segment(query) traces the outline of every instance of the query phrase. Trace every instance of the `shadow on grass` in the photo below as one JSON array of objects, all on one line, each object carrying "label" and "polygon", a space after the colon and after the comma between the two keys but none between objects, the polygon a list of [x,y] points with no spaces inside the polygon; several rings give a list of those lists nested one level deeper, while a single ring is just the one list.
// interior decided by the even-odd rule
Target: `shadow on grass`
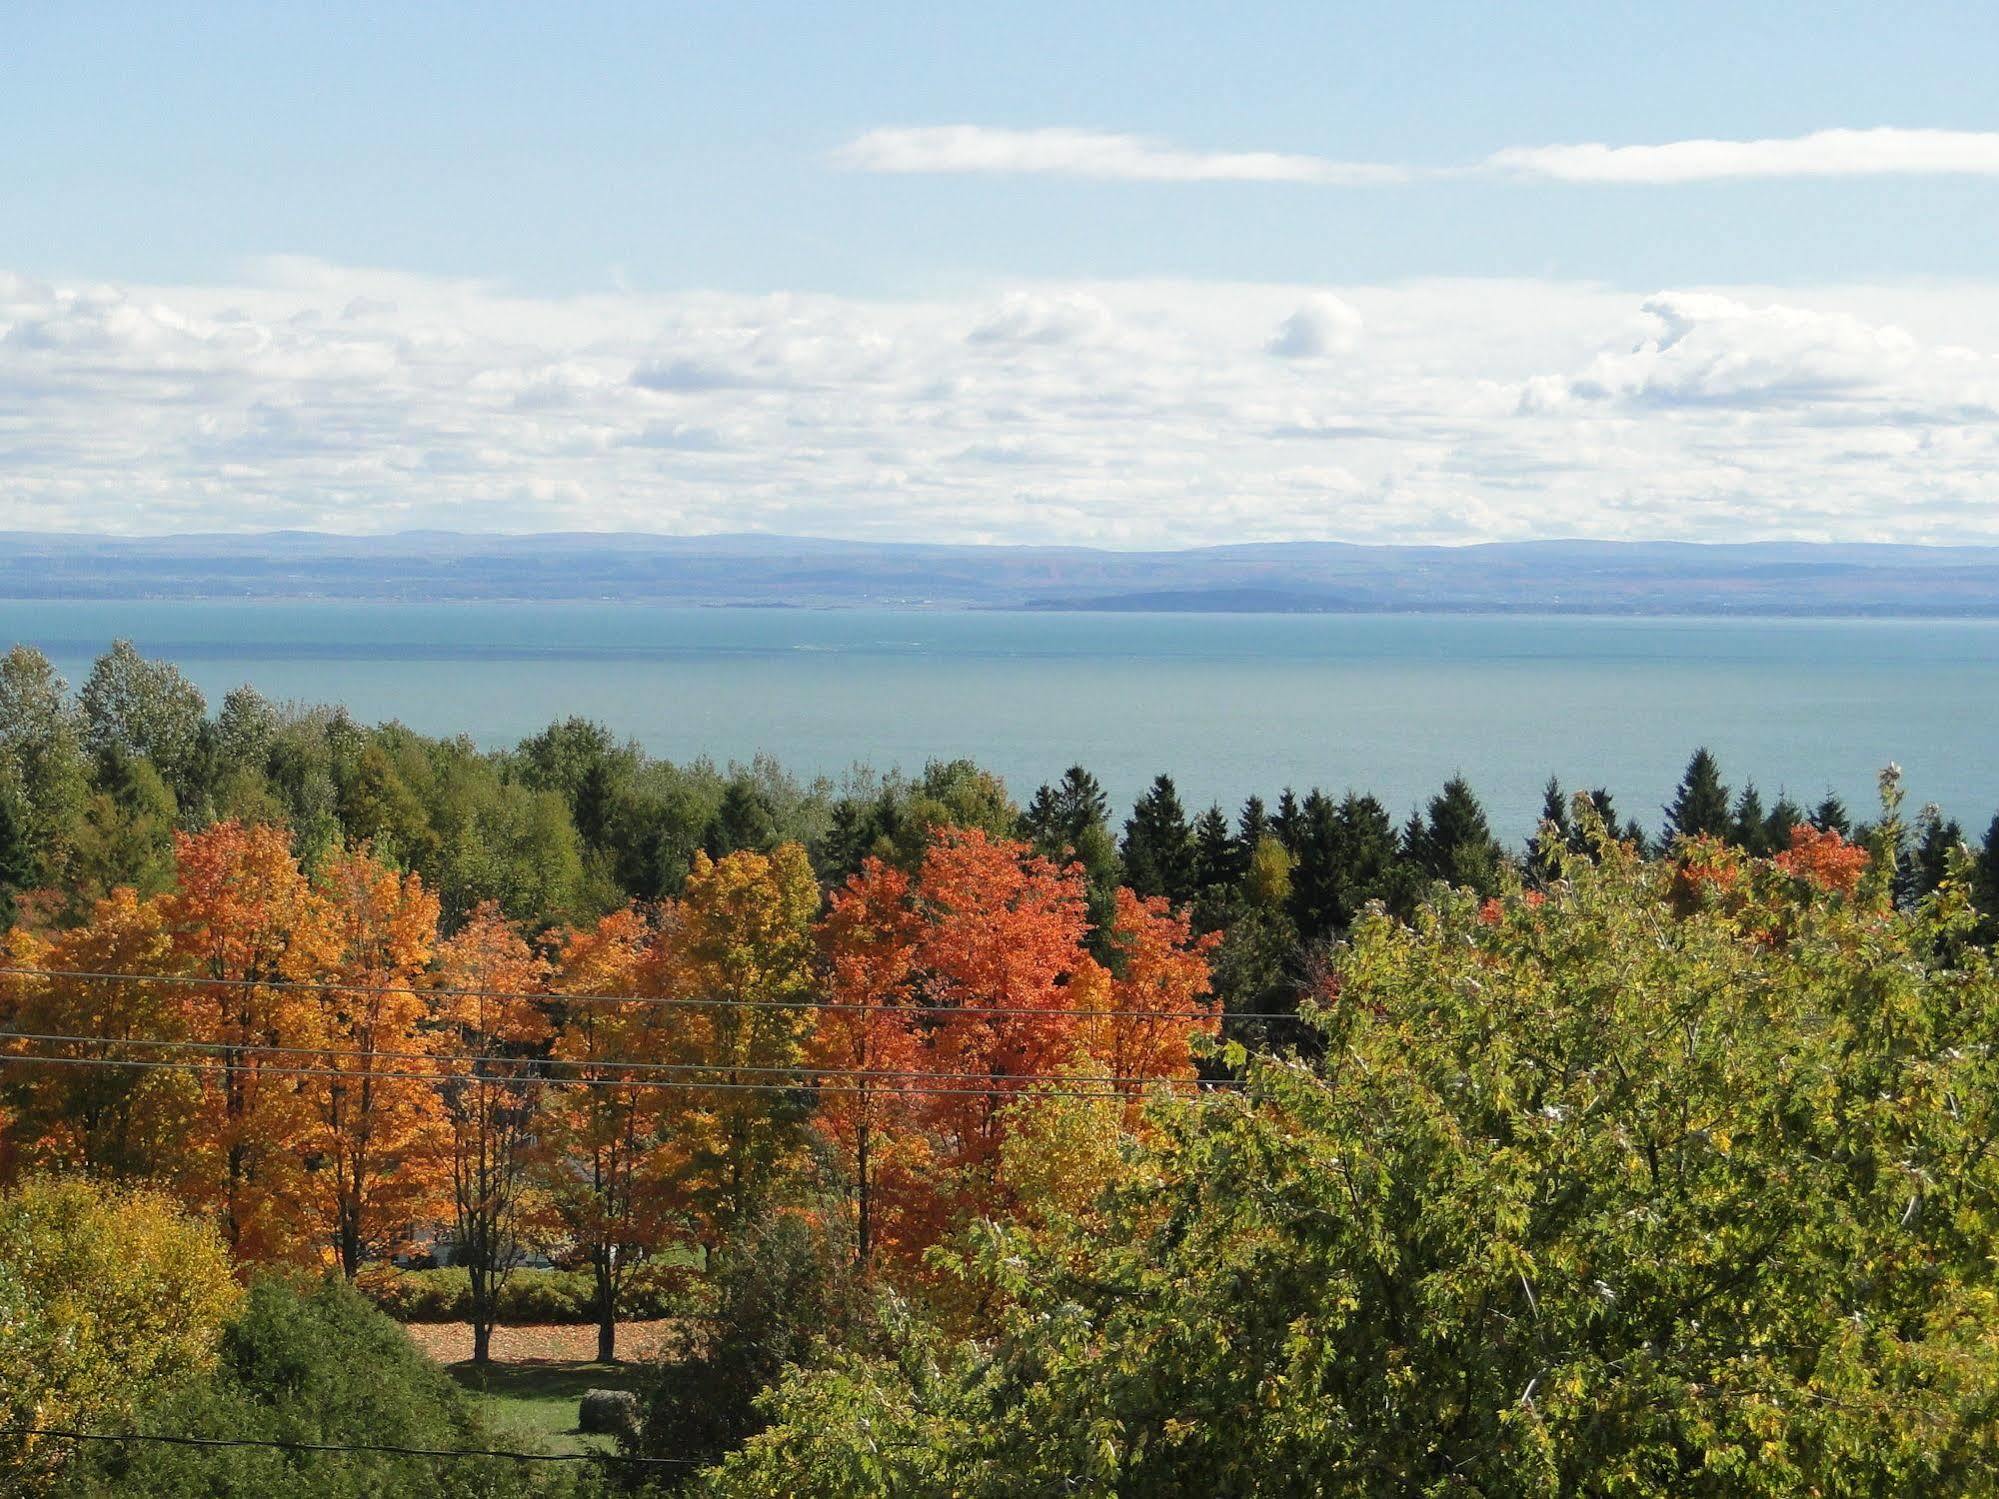
[{"label": "shadow on grass", "polygon": [[462,1387],[479,1394],[506,1399],[548,1400],[557,1399],[579,1400],[591,1388],[638,1390],[644,1374],[642,1366],[630,1364],[573,1363],[554,1361],[496,1361],[484,1367],[465,1361],[448,1366],[448,1372]]}]

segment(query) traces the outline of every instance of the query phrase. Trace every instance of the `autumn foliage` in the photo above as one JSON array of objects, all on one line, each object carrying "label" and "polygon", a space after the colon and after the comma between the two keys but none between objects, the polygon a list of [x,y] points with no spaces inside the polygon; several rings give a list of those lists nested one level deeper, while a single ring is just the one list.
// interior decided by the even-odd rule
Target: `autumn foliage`
[{"label": "autumn foliage", "polygon": [[[237,1261],[327,1265],[352,1276],[373,1260],[447,1241],[472,1279],[475,1332],[482,1350],[502,1282],[529,1245],[545,1245],[596,1271],[603,1355],[612,1356],[620,1290],[635,1267],[676,1241],[718,1253],[743,1223],[827,1172],[845,1194],[859,1259],[907,1266],[958,1225],[1012,1208],[1020,1195],[1088,1196],[1106,1143],[1008,1154],[1007,1143],[1075,1093],[1108,1108],[1113,1146],[1150,1081],[1192,1079],[1197,1041],[1218,1027],[1207,959],[1216,942],[1165,901],[1119,890],[1095,950],[1084,872],[981,830],[936,829],[912,870],[870,859],[827,900],[802,847],[697,856],[677,899],[622,908],[586,926],[526,932],[487,902],[444,930],[435,892],[365,844],[321,849],[303,864],[283,828],[227,821],[174,839],[172,881],[160,895],[115,888],[70,929],[8,933],[3,1013],[16,1057],[0,1088],[0,1171],[71,1170],[147,1182],[209,1218]],[[1040,1179],[1066,1161],[1099,1161],[1061,1189]]]}]

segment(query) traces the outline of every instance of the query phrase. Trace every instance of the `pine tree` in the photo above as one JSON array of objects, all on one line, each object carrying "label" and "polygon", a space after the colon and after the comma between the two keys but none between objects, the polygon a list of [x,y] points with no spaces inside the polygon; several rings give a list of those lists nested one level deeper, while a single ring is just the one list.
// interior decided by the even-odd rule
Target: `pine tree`
[{"label": "pine tree", "polygon": [[1824,799],[1811,813],[1809,819],[1812,826],[1821,833],[1832,832],[1850,840],[1853,833],[1851,820],[1842,800],[1835,794],[1829,791]]},{"label": "pine tree", "polygon": [[1316,789],[1307,796],[1299,811],[1300,833],[1291,874],[1290,911],[1301,941],[1308,944],[1344,931],[1367,901],[1397,894],[1395,876],[1401,868],[1395,831],[1387,810],[1374,797],[1349,794],[1337,804]]},{"label": "pine tree", "polygon": [[1973,863],[1972,874],[1972,892],[1974,903],[1984,915],[1983,934],[1988,941],[1999,931],[1999,814],[1995,814]]},{"label": "pine tree", "polygon": [[1576,835],[1570,821],[1569,810],[1558,778],[1551,774],[1544,788],[1543,803],[1537,827],[1527,846],[1526,861],[1528,872],[1537,883],[1544,883],[1556,876],[1555,862],[1543,854],[1542,842],[1551,830],[1557,846],[1563,848],[1570,847]]},{"label": "pine tree", "polygon": [[1490,896],[1497,892],[1501,850],[1492,835],[1486,814],[1463,776],[1454,776],[1428,804],[1427,822],[1412,821],[1415,845],[1408,850],[1408,857],[1426,876]]},{"label": "pine tree", "polygon": [[1177,905],[1187,902],[1195,891],[1195,848],[1192,833],[1171,777],[1162,773],[1135,806],[1132,817],[1126,822],[1123,852],[1127,885],[1139,895],[1163,895]]},{"label": "pine tree", "polygon": [[1272,825],[1261,797],[1252,795],[1245,802],[1239,815],[1238,826],[1239,840],[1245,850],[1253,851],[1265,835],[1272,833]]},{"label": "pine tree", "polygon": [[1957,821],[1945,818],[1935,803],[1924,806],[1918,818],[1918,840],[1914,856],[1905,863],[1903,898],[1908,904],[1920,901],[1939,889],[1949,875],[1949,864],[1952,852],[1964,843],[1964,831]]},{"label": "pine tree", "polygon": [[1764,856],[1777,851],[1768,844],[1767,818],[1758,792],[1753,781],[1745,784],[1737,799],[1728,837],[1729,842],[1752,856]]},{"label": "pine tree", "polygon": [[1110,804],[1095,776],[1079,765],[1068,768],[1059,784],[1052,786],[1045,783],[1039,788],[1021,820],[1021,831],[1046,855],[1055,859],[1080,846],[1087,828],[1109,824]]},{"label": "pine tree", "polygon": [[1728,789],[1721,779],[1717,762],[1706,747],[1695,750],[1671,804],[1665,808],[1666,818],[1661,837],[1662,844],[1669,846],[1679,839],[1700,836],[1725,837],[1730,830],[1730,801]]},{"label": "pine tree", "polygon": [[1765,848],[1773,853],[1790,848],[1793,829],[1806,823],[1806,813],[1786,794],[1781,793],[1765,820]]},{"label": "pine tree", "polygon": [[29,843],[27,821],[19,805],[19,800],[6,779],[0,777],[0,929],[4,929],[14,919],[17,895],[31,884],[35,861]]},{"label": "pine tree", "polygon": [[1231,890],[1238,884],[1246,867],[1248,850],[1232,836],[1227,818],[1218,805],[1213,805],[1196,820],[1194,829],[1195,853],[1195,885],[1202,892]]},{"label": "pine tree", "polygon": [[1295,858],[1304,832],[1304,816],[1299,799],[1288,785],[1281,792],[1276,813],[1271,822],[1271,830]]}]

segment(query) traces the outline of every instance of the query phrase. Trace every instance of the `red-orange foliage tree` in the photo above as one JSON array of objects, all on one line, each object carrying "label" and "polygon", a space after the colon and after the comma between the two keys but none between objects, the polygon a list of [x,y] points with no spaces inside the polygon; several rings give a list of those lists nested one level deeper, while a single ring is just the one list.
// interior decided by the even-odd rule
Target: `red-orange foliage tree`
[{"label": "red-orange foliage tree", "polygon": [[225,823],[176,839],[177,885],[159,903],[176,952],[193,974],[215,981],[187,991],[187,1028],[192,1037],[220,1048],[218,1064],[203,1071],[198,1122],[185,1155],[191,1193],[218,1211],[227,1244],[240,1259],[305,1258],[311,1247],[311,1216],[300,1145],[313,1121],[292,1061],[270,1049],[314,1043],[310,1002],[286,983],[313,981],[336,964],[339,949],[325,899],[312,888],[293,857],[283,828]]},{"label": "red-orange foliage tree", "polygon": [[599,1362],[614,1360],[619,1295],[634,1264],[661,1239],[671,1218],[670,1203],[653,1179],[665,1091],[645,1086],[649,1073],[620,1064],[655,1062],[662,1010],[633,998],[655,933],[643,913],[628,907],[568,935],[558,961],[554,983],[560,1019],[550,1054],[565,1085],[547,1088],[539,1121],[541,1180],[552,1221],[590,1260],[597,1301]]},{"label": "red-orange foliage tree", "polygon": [[477,906],[467,923],[439,948],[436,970],[438,1016],[457,1054],[490,1060],[458,1065],[442,1092],[449,1133],[446,1160],[456,1258],[467,1273],[475,1363],[488,1363],[499,1292],[521,1256],[525,1238],[527,1179],[535,1112],[534,1060],[549,1037],[549,1024],[537,997],[545,991],[549,965],[534,953],[495,903]]},{"label": "red-orange foliage tree", "polygon": [[909,1092],[922,1050],[911,1010],[919,922],[909,902],[909,877],[873,858],[835,894],[819,931],[826,974],[826,997],[834,1007],[820,1011],[806,1048],[810,1065],[847,1075],[826,1079],[815,1123],[840,1159],[851,1188],[857,1261],[868,1265],[879,1246],[895,1247],[903,1237],[894,1184],[920,1178],[928,1162],[927,1144],[912,1126],[917,1099]]},{"label": "red-orange foliage tree", "polygon": [[305,1019],[325,1053],[314,1065],[337,1075],[312,1077],[306,1090],[314,1120],[304,1145],[315,1164],[316,1206],[345,1275],[355,1276],[365,1257],[388,1247],[419,1218],[442,1207],[442,1107],[436,1084],[407,1074],[431,1071],[437,1036],[426,1000],[418,988],[436,945],[439,904],[415,874],[402,874],[378,862],[365,850],[335,852],[324,861],[318,878],[335,944],[334,987],[312,991]]}]

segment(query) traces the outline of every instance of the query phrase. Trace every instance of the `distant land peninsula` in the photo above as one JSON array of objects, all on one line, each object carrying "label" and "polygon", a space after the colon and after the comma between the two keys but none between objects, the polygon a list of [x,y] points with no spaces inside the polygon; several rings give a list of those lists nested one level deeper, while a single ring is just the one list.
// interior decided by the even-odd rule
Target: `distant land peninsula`
[{"label": "distant land peninsula", "polygon": [[607,601],[687,606],[1318,613],[1451,612],[1999,617],[1999,548],[1772,542],[1734,544],[1574,541],[1503,542],[1455,547],[1288,542],[1143,552],[1057,547],[876,543],[743,534],[684,537],[614,533],[500,535],[424,531],[362,537],[303,532],[129,538],[26,532],[0,533],[0,599]]}]

